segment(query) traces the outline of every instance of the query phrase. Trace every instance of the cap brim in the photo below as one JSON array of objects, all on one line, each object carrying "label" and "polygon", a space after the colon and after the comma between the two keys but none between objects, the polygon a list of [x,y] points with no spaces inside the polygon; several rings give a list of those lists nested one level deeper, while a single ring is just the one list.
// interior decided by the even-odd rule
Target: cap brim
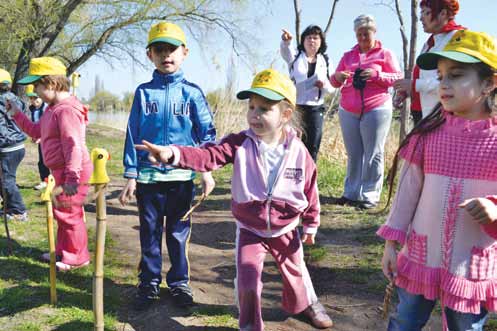
[{"label": "cap brim", "polygon": [[282,95],[266,88],[252,88],[250,89],[241,91],[237,94],[237,98],[242,100],[250,98],[251,94],[256,94],[273,101],[280,101],[286,98]]},{"label": "cap brim", "polygon": [[459,62],[464,63],[476,63],[483,62],[477,58],[467,54],[461,52],[451,51],[440,51],[438,52],[430,52],[422,54],[417,58],[416,62],[419,67],[424,70],[432,70],[437,69],[438,62],[440,58],[445,58]]},{"label": "cap brim", "polygon": [[34,82],[35,82],[43,77],[44,76],[34,75],[30,75],[23,78],[18,81],[18,84],[25,85],[30,84]]},{"label": "cap brim", "polygon": [[163,38],[157,38],[150,41],[149,42],[147,46],[147,48],[151,46],[152,44],[161,42],[170,44],[178,47],[184,44],[183,43],[183,42],[177,39],[169,38],[161,37]]},{"label": "cap brim", "polygon": [[35,93],[26,93],[26,96],[29,97],[37,97],[39,96]]},{"label": "cap brim", "polygon": [[5,81],[1,81],[0,83],[5,84],[11,84],[11,81],[7,80],[3,80]]}]

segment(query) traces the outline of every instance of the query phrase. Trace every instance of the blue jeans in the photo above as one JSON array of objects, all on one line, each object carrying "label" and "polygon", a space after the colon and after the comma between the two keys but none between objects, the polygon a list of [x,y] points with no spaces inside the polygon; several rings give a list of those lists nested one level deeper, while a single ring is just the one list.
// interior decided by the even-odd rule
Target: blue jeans
[{"label": "blue jeans", "polygon": [[384,147],[387,135],[390,127],[392,116],[392,109],[391,102],[388,102],[383,105],[364,114],[360,120],[358,115],[339,108],[339,119],[345,146],[347,153],[347,172],[345,180],[343,196],[352,200],[365,201],[378,204],[383,184],[384,160]]},{"label": "blue jeans", "polygon": [[[16,183],[16,179],[17,169],[25,154],[25,148],[10,152],[0,153],[0,164],[3,174],[3,178],[0,178],[1,185],[3,186],[2,194],[7,214],[22,214],[27,211]],[[5,198],[3,195],[4,189],[6,194]]]},{"label": "blue jeans", "polygon": [[[397,291],[399,299],[399,303],[395,312],[390,318],[387,331],[420,331],[428,321],[436,301],[426,299],[421,295],[415,295],[410,293],[403,289],[397,287]],[[481,314],[461,313],[445,307],[445,314],[449,331],[482,331],[488,315],[486,310],[481,308]]]},{"label": "blue jeans", "polygon": [[163,182],[151,184],[137,183],[136,196],[139,211],[141,255],[139,279],[142,285],[149,285],[158,286],[162,280],[161,274],[162,266],[162,238],[165,224],[166,244],[171,266],[165,279],[169,287],[187,286],[189,281],[189,265],[187,253],[191,227],[190,218],[185,221],[180,220],[189,209],[195,193],[193,181],[189,181],[181,181]]}]

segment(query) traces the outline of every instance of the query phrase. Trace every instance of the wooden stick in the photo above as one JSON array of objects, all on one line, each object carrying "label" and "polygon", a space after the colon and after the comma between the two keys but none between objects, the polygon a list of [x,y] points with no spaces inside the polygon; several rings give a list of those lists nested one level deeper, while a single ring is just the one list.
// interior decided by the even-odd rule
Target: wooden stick
[{"label": "wooden stick", "polygon": [[53,209],[51,195],[53,190],[55,186],[55,178],[50,174],[47,178],[47,185],[45,189],[42,193],[40,197],[43,202],[45,202],[47,219],[47,228],[49,247],[50,263],[49,261],[50,269],[49,275],[50,283],[50,304],[55,306],[57,302],[56,287],[56,262],[55,243],[55,239],[53,223],[54,216],[53,215]]},{"label": "wooden stick", "polygon": [[104,188],[107,184],[97,184],[95,187],[95,192],[99,192],[96,201],[97,224],[96,235],[96,241],[93,282],[93,299],[94,321],[94,331],[104,331],[104,310],[103,295],[104,261],[106,226],[106,209],[105,192]]},{"label": "wooden stick", "polygon": [[394,285],[393,281],[390,281],[385,290],[385,294],[383,304],[383,311],[382,318],[385,319],[388,317],[391,300],[394,290]]},{"label": "wooden stick", "polygon": [[55,244],[55,240],[53,222],[53,217],[54,219],[53,213],[52,204],[50,200],[46,202],[47,222],[47,229],[49,246],[50,262],[50,271],[49,275],[50,283],[50,302],[54,307],[57,303],[56,284],[56,259]]},{"label": "wooden stick", "polygon": [[207,196],[203,193],[199,199],[196,204],[191,207],[180,220],[181,221],[186,221],[188,218],[199,205],[205,200]]}]

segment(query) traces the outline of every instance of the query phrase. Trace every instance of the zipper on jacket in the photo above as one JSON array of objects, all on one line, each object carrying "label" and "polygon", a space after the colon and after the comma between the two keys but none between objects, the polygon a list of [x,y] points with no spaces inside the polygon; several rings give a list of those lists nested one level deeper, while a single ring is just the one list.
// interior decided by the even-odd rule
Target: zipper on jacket
[{"label": "zipper on jacket", "polygon": [[[278,172],[271,189],[269,189],[269,185],[268,180],[269,172],[266,167],[266,163],[265,156],[261,157],[263,166],[265,171],[264,182],[265,180],[267,198],[266,202],[267,210],[267,230],[270,234],[271,230],[271,209],[272,195],[275,188],[283,170],[285,165],[288,158],[290,147],[289,149],[289,145],[285,150],[284,155],[279,167]],[[259,148],[259,156],[261,154]]]},{"label": "zipper on jacket", "polygon": [[[171,110],[169,106],[170,106],[168,102],[169,100],[169,85],[166,77],[164,77],[165,91],[166,89],[164,104],[165,105],[164,109],[166,110],[164,116],[165,114],[165,131],[164,142],[164,146],[168,146],[169,144],[168,134],[170,122],[170,116]],[[164,165],[162,167],[166,168]]]}]

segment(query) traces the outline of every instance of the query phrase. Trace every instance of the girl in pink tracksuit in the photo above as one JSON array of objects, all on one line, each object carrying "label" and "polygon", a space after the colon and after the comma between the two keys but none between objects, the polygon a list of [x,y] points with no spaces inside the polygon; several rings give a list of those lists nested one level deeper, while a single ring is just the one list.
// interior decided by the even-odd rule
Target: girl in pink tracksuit
[{"label": "girl in pink tracksuit", "polygon": [[[34,139],[41,139],[42,153],[46,165],[55,179],[56,185],[63,187],[63,193],[57,196],[57,202],[52,209],[58,225],[56,251],[57,259],[56,265],[59,270],[66,271],[89,264],[90,259],[87,240],[87,232],[84,220],[84,213],[83,204],[89,188],[87,184],[93,169],[85,141],[85,131],[88,120],[87,114],[88,110],[76,97],[69,94],[69,82],[65,74],[65,68],[61,62],[53,58],[33,58],[30,63],[30,75],[20,80],[21,84],[33,83],[37,94],[49,105],[37,123],[31,122],[29,118],[12,105],[10,112],[21,129]],[[41,258],[49,261],[49,256],[46,252]]]},{"label": "girl in pink tracksuit", "polygon": [[[261,314],[261,298],[262,286],[261,277],[265,255],[269,252],[275,259],[284,280],[282,304],[284,309],[292,314],[303,313],[315,327],[322,328],[332,327],[332,322],[317,298],[308,272],[304,262],[302,242],[312,244],[319,225],[319,205],[316,166],[306,148],[297,136],[296,131],[287,125],[295,108],[295,87],[290,79],[274,70],[265,70],[255,76],[251,89],[237,93],[238,99],[250,99],[247,117],[250,129],[226,136],[217,144],[207,144],[199,148],[179,146],[157,146],[144,141],[144,145],[136,145],[138,149],[149,150],[152,162],[170,163],[182,168],[191,168],[197,171],[210,171],[233,163],[232,190],[232,211],[237,221],[236,248],[236,265],[237,269],[236,288],[238,295],[240,330],[263,331],[263,322]],[[297,228],[301,219],[304,233],[301,238]]]}]

